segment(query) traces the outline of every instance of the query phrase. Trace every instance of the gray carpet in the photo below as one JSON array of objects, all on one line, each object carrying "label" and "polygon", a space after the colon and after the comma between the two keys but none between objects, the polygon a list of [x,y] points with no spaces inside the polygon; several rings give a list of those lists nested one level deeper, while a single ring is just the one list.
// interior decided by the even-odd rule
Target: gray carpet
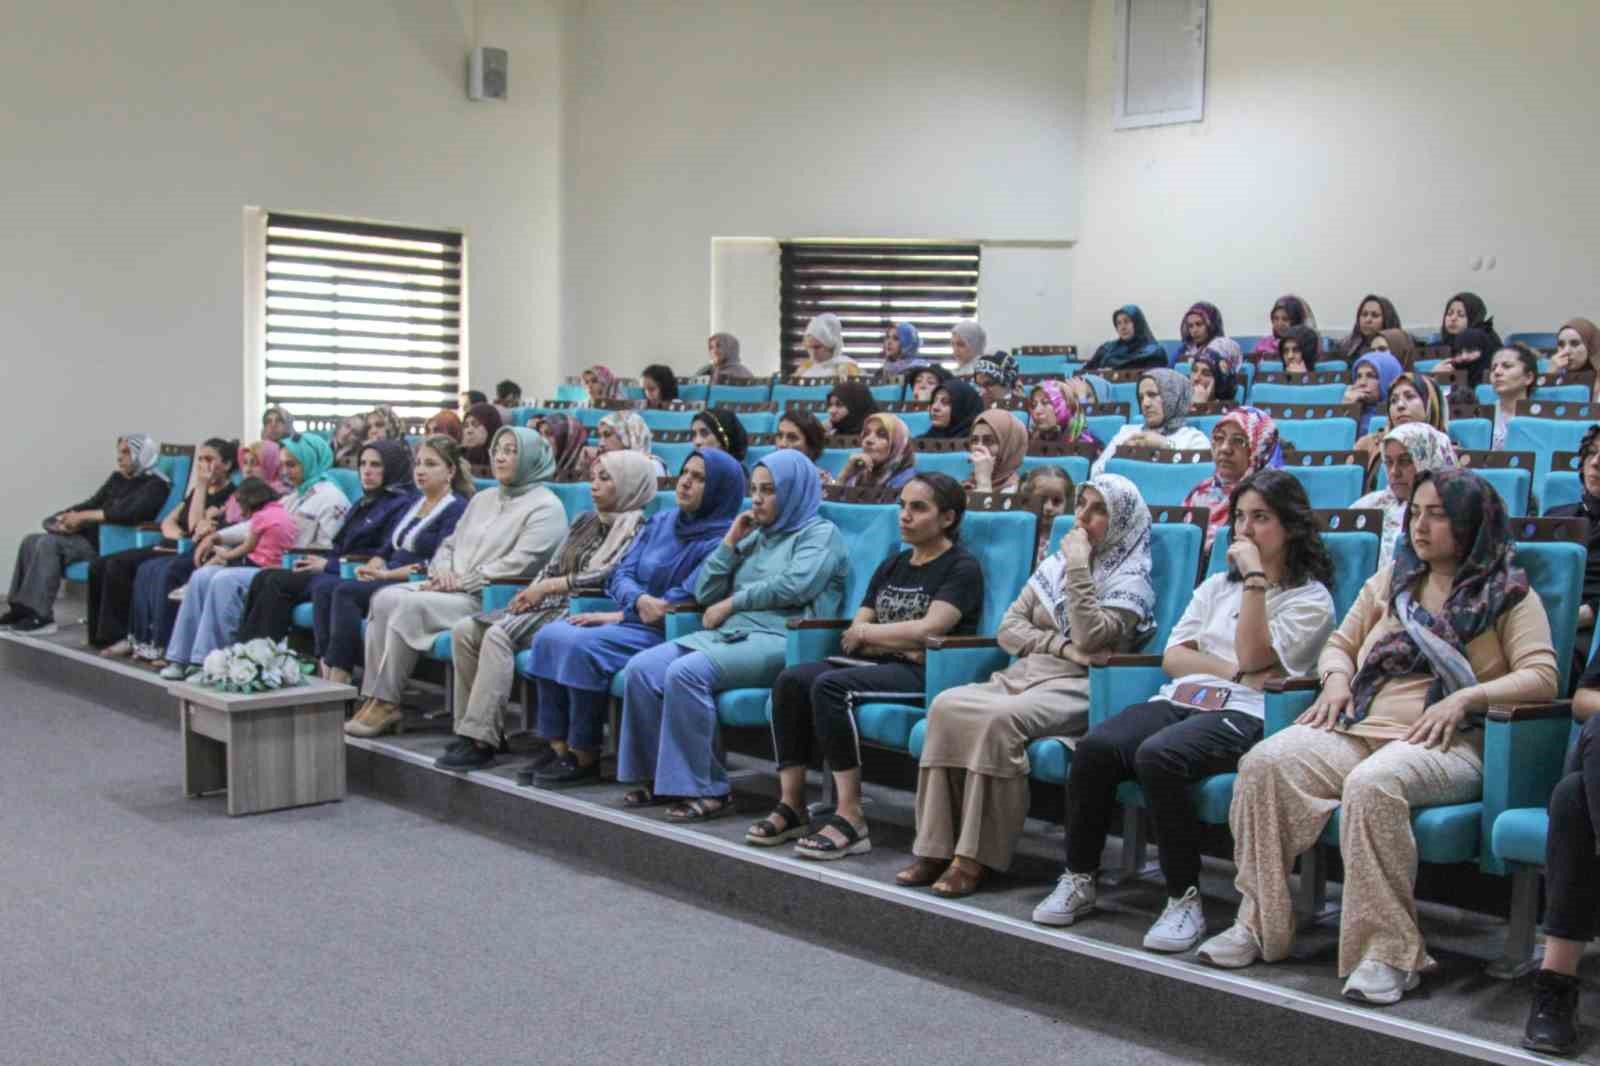
[{"label": "gray carpet", "polygon": [[569,863],[357,796],[333,805],[238,819],[223,815],[223,799],[184,800],[174,731],[9,675],[1,688],[0,847],[0,1064],[527,1062],[916,1063],[1081,1059],[1098,1063],[1210,1062],[1169,1041],[1087,1029],[1012,1002],[821,947]]}]

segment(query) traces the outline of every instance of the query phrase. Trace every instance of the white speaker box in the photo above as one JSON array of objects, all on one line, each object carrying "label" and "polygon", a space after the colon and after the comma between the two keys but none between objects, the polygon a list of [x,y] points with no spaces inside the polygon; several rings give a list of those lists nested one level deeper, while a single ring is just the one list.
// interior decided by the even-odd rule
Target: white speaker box
[{"label": "white speaker box", "polygon": [[507,98],[508,84],[508,52],[504,49],[488,47],[478,47],[471,51],[469,61],[468,95],[472,101],[488,99],[503,100]]}]

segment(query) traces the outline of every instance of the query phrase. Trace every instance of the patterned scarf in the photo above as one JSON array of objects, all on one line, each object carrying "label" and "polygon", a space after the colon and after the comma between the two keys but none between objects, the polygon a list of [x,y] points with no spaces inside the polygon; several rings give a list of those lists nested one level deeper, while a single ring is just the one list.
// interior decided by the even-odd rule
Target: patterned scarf
[{"label": "patterned scarf", "polygon": [[1055,414],[1060,440],[1071,443],[1098,443],[1087,430],[1087,414],[1078,402],[1076,394],[1058,381],[1048,380],[1040,383],[1033,395],[1035,399],[1042,395]]},{"label": "patterned scarf", "polygon": [[617,398],[619,391],[619,384],[616,375],[607,367],[597,363],[586,370],[602,387],[601,398],[607,400]]},{"label": "patterned scarf", "polygon": [[648,425],[638,413],[631,411],[620,411],[607,414],[600,419],[599,425],[610,429],[623,443],[624,449],[649,454],[653,443],[652,433]]},{"label": "patterned scarf", "polygon": [[1234,409],[1219,419],[1214,430],[1230,423],[1242,429],[1250,442],[1250,456],[1247,468],[1239,481],[1225,482],[1216,474],[1200,482],[1183,500],[1184,507],[1206,507],[1210,511],[1206,544],[1210,545],[1219,529],[1229,521],[1229,499],[1238,482],[1264,468],[1280,468],[1284,465],[1277,427],[1271,417],[1257,408],[1247,406]]},{"label": "patterned scarf", "polygon": [[[1382,444],[1392,441],[1400,444],[1410,454],[1418,474],[1435,472],[1457,466],[1457,460],[1454,445],[1446,435],[1431,426],[1421,423],[1408,423],[1391,429],[1383,438]],[[1407,501],[1398,498],[1391,484],[1374,497],[1371,505],[1384,510],[1384,519],[1380,550],[1380,562],[1392,557],[1404,527]]]},{"label": "patterned scarf", "polygon": [[[1213,342],[1193,358],[1192,366],[1205,366],[1210,370],[1213,380],[1211,402],[1230,402],[1234,399],[1237,387],[1237,375],[1234,366],[1229,362],[1226,354],[1220,350],[1220,346]],[[1234,351],[1238,350],[1235,344]]]},{"label": "patterned scarf", "polygon": [[[1138,488],[1125,476],[1103,473],[1086,482],[1104,497],[1110,521],[1104,538],[1091,554],[1091,575],[1100,607],[1125,609],[1135,615],[1140,640],[1154,628],[1155,594],[1152,575],[1152,518]],[[1047,605],[1061,633],[1070,639],[1065,551],[1058,550],[1041,563],[1029,581],[1039,598]]]},{"label": "patterned scarf", "polygon": [[555,470],[551,480],[570,480],[581,477],[584,472],[580,470],[582,457],[587,443],[588,430],[576,416],[569,414],[544,415],[539,421],[546,430],[555,455]]},{"label": "patterned scarf", "polygon": [[914,466],[916,457],[912,436],[904,422],[894,415],[880,412],[868,416],[863,426],[863,430],[876,426],[884,431],[890,438],[890,454],[884,464],[847,477],[842,483],[848,486],[881,486],[889,484],[892,479],[904,471]]},{"label": "patterned scarf", "polygon": [[1020,374],[1018,363],[1014,357],[1003,351],[998,351],[980,357],[974,364],[973,374],[975,378],[979,375],[984,375],[1001,384],[1008,394],[1013,392]]},{"label": "patterned scarf", "polygon": [[1146,371],[1140,375],[1139,382],[1149,379],[1156,383],[1162,403],[1162,423],[1146,427],[1162,435],[1170,435],[1185,425],[1187,415],[1192,404],[1192,385],[1187,377],[1172,370],[1159,368]]},{"label": "patterned scarf", "polygon": [[170,481],[169,477],[158,468],[160,453],[160,446],[151,435],[140,433],[131,433],[120,438],[119,443],[125,443],[129,448],[135,467],[134,477],[152,475],[164,481]]}]

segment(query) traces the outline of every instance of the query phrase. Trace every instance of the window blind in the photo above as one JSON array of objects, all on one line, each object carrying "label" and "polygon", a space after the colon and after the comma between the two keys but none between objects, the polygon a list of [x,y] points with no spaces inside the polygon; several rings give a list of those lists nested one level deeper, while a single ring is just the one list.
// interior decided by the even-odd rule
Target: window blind
[{"label": "window blind", "polygon": [[265,393],[268,404],[281,404],[298,416],[330,416],[356,413],[386,403],[402,417],[422,417],[457,406],[465,348],[461,319],[464,290],[462,239],[460,233],[269,212],[267,219],[265,264]]},{"label": "window blind", "polygon": [[816,313],[833,312],[842,320],[846,354],[860,362],[866,371],[875,371],[881,364],[884,332],[900,321],[912,322],[922,336],[921,354],[929,359],[951,363],[950,328],[958,319],[976,316],[980,253],[978,245],[791,241],[780,244],[781,310],[780,340],[784,375],[807,356],[801,340],[807,323]]}]

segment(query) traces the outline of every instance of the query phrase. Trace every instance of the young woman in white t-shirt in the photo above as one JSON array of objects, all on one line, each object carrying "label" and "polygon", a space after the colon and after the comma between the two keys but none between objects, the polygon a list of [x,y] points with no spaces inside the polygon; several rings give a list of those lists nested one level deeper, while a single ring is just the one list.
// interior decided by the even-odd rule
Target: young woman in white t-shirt
[{"label": "young woman in white t-shirt", "polygon": [[1117,788],[1124,781],[1137,780],[1155,819],[1169,903],[1143,941],[1147,949],[1166,952],[1188,951],[1204,937],[1205,922],[1198,894],[1200,827],[1189,789],[1204,777],[1236,770],[1240,759],[1263,735],[1264,685],[1269,679],[1310,675],[1335,622],[1330,585],[1334,572],[1303,486],[1286,471],[1266,468],[1244,479],[1230,497],[1232,538],[1226,571],[1208,578],[1197,589],[1167,642],[1162,667],[1171,679],[1151,700],[1128,707],[1078,741],[1067,787],[1067,862],[1057,888],[1033,912],[1036,923],[1068,926],[1096,906],[1096,876],[1111,824]]}]

